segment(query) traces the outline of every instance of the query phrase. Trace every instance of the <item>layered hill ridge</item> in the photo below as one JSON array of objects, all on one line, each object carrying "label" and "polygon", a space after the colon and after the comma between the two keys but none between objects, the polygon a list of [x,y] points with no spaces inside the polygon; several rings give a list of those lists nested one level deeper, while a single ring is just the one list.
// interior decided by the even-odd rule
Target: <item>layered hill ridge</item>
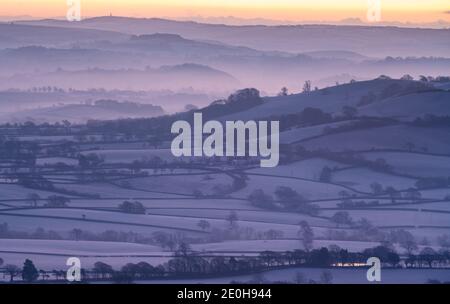
[{"label": "layered hill ridge", "polygon": [[[40,24],[50,26],[87,28],[114,31],[137,35],[157,33],[177,34],[190,39],[202,39],[219,41],[231,44],[250,47],[262,50],[274,50],[275,45],[278,50],[294,53],[333,49],[359,52],[372,56],[412,56],[416,55],[439,56],[446,56],[449,45],[448,38],[449,30],[387,27],[355,26],[318,25],[278,26],[232,26],[200,23],[185,21],[176,21],[161,19],[151,19],[120,17],[95,17],[75,23],[55,20],[31,21],[24,24]],[[386,45],[385,38],[390,36],[390,42]]]}]

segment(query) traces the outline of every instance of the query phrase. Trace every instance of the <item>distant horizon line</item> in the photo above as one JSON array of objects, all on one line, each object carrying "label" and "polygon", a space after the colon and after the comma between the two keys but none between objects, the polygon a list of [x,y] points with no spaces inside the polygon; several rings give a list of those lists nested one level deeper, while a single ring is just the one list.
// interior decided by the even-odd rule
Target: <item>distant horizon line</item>
[{"label": "distant horizon line", "polygon": [[[392,21],[369,22],[365,21],[360,18],[346,18],[336,21],[314,20],[295,21],[263,18],[245,18],[233,16],[206,17],[202,16],[173,17],[165,16],[134,16],[106,14],[106,15],[85,16],[81,21],[97,18],[113,17],[116,18],[141,19],[157,19],[175,21],[195,22],[209,24],[220,24],[232,26],[245,26],[247,25],[276,26],[311,25],[317,24],[324,25],[337,25],[360,26],[389,26],[412,27],[430,27],[444,29],[450,29],[450,22],[441,19],[430,22],[426,22],[416,23],[412,22]],[[29,15],[18,15],[14,16],[4,15],[0,15],[0,22],[13,22],[55,20],[60,21],[67,21],[65,16],[40,17]]]}]

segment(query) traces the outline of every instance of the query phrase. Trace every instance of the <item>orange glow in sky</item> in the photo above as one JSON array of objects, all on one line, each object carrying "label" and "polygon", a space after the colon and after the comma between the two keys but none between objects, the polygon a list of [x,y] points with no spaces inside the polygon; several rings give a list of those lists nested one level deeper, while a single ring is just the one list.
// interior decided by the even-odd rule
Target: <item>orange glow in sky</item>
[{"label": "orange glow in sky", "polygon": [[[175,18],[196,16],[209,17],[215,17],[232,16],[244,18],[262,18],[295,21],[336,21],[348,18],[359,18],[364,20],[367,12],[368,0],[81,0],[82,16],[86,17],[106,15],[112,14],[118,16],[147,17],[164,17]],[[420,23],[441,20],[450,22],[450,0],[382,0],[382,21],[395,21]],[[0,16],[22,16],[27,15],[35,17],[61,17],[66,15],[67,7],[66,0],[1,0],[0,11]]]}]

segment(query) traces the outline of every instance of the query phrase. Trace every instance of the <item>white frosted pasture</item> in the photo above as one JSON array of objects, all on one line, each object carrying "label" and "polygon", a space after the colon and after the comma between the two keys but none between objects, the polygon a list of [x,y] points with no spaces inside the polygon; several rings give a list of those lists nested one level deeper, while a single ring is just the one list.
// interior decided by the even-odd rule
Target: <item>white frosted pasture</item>
[{"label": "white frosted pasture", "polygon": [[[283,252],[287,251],[291,251],[299,249],[304,249],[300,239],[280,239],[278,240],[256,240],[234,241],[228,241],[217,243],[196,244],[192,246],[193,249],[198,251],[217,252],[250,252],[273,251]],[[375,242],[343,241],[321,240],[313,240],[313,248],[329,247],[331,245],[337,245],[341,248],[349,250],[351,252],[360,252],[365,249],[374,247],[379,245],[379,243]]]},{"label": "white frosted pasture", "polygon": [[423,128],[401,125],[396,125],[377,128],[366,129],[340,133],[332,134],[309,140],[301,144],[309,150],[325,149],[342,152],[347,150],[360,151],[368,151],[372,149],[397,149],[406,150],[405,145],[409,142],[414,143],[416,147],[427,147],[429,152],[437,153],[450,154],[450,128],[445,127],[439,128]]},{"label": "white frosted pasture", "polygon": [[54,165],[60,163],[61,163],[72,166],[77,165],[78,165],[78,161],[77,159],[62,157],[49,157],[47,158],[39,158],[36,160],[36,164],[40,166],[50,165]]},{"label": "white frosted pasture", "polygon": [[437,189],[421,190],[422,197],[425,198],[440,200],[447,199],[447,201],[449,196],[450,198],[450,189],[443,188],[441,189]]},{"label": "white frosted pasture", "polygon": [[82,152],[85,154],[94,153],[104,157],[106,163],[131,163],[136,160],[150,159],[154,157],[158,157],[164,160],[170,161],[173,160],[180,160],[180,158],[175,157],[172,153],[170,149],[114,149],[110,150],[98,150]]},{"label": "white frosted pasture", "polygon": [[[450,236],[450,228],[426,228],[423,227],[419,228],[412,228],[404,229],[410,232],[419,242],[423,241],[425,239],[429,242],[431,246],[439,246],[438,239],[438,237],[445,235],[446,235]],[[441,248],[435,248],[438,250]]]},{"label": "white frosted pasture", "polygon": [[[139,220],[133,219],[132,221],[126,222],[127,219],[123,219],[116,222],[112,219],[107,218],[107,215],[93,217],[91,212],[83,210],[77,214],[73,212],[70,214],[61,213],[57,214],[48,213],[47,215],[56,217],[49,217],[42,213],[38,213],[39,217],[31,217],[25,215],[32,215],[36,212],[25,211],[18,212],[0,213],[0,223],[7,223],[10,230],[29,232],[33,232],[38,228],[43,228],[46,230],[52,230],[67,235],[68,232],[74,229],[80,229],[94,233],[101,233],[110,230],[125,232],[133,232],[148,236],[157,231],[164,231],[172,233],[178,231],[188,234],[189,233],[198,235],[197,230],[200,231],[196,224],[193,220],[181,220],[168,221],[160,218],[159,222],[143,219]],[[106,218],[106,222],[87,221],[82,219],[82,214],[86,214],[87,219],[98,220]],[[189,230],[183,229],[188,228]]]},{"label": "white frosted pasture", "polygon": [[168,192],[179,193],[188,195],[192,195],[195,189],[199,190],[204,194],[213,194],[217,193],[215,187],[231,187],[233,180],[230,176],[223,174],[204,174],[200,175],[168,175],[152,176],[141,178],[130,179],[129,181],[133,188]]},{"label": "white frosted pasture", "polygon": [[[196,210],[216,208],[235,210],[257,209],[250,205],[248,201],[244,200],[211,198],[173,198],[169,199],[137,197],[132,199],[139,201],[145,207],[150,209],[148,210],[156,209],[154,210],[165,209],[184,209],[191,208]],[[79,199],[75,200],[72,200],[69,205],[70,207],[85,208],[93,207],[98,208],[116,208],[125,200],[123,199]]]},{"label": "white frosted pasture", "polygon": [[430,92],[424,92],[417,94],[410,94],[394,97],[363,107],[359,110],[361,114],[373,116],[390,117],[395,117],[407,120],[413,120],[424,115],[424,113],[440,116],[450,115],[450,92],[446,91],[432,91]]},{"label": "white frosted pasture", "polygon": [[[131,199],[135,197],[142,197],[163,198],[170,197],[175,198],[178,196],[182,197],[185,195],[178,195],[175,193],[165,194],[167,193],[161,193],[160,194],[161,190],[155,189],[150,189],[136,190],[125,188],[110,184],[104,183],[93,183],[89,184],[65,184],[64,188],[68,190],[73,190],[82,193],[93,194],[97,194],[104,198],[127,198]],[[116,183],[120,183],[119,181]]]},{"label": "white frosted pasture", "polygon": [[198,230],[201,229],[195,227],[196,223],[195,219],[172,216],[159,216],[123,213],[119,212],[114,212],[91,210],[67,209],[62,209],[57,208],[53,209],[35,209],[19,210],[12,212],[15,214],[47,216],[66,217],[72,219],[81,220],[83,224],[83,214],[85,218],[91,222],[94,221],[106,221],[136,224],[140,224],[154,226],[159,226],[169,228],[182,228]]},{"label": "white frosted pasture", "polygon": [[68,135],[51,135],[47,136],[43,135],[39,136],[40,135],[29,135],[27,136],[17,136],[16,138],[21,141],[30,141],[49,142],[68,141],[75,141],[74,136]]},{"label": "white frosted pasture", "polygon": [[433,210],[450,212],[450,198],[449,200],[441,202],[426,203],[422,204],[414,205],[411,207],[425,209],[429,210]]},{"label": "white frosted pasture", "polygon": [[[138,215],[113,212],[71,209],[27,209],[12,212],[0,214],[0,222],[7,222],[12,230],[29,231],[34,231],[39,227],[44,227],[48,230],[53,230],[61,232],[67,232],[75,228],[96,232],[104,232],[105,230],[128,231],[143,233],[147,235],[157,231],[165,230],[168,231],[179,231],[188,234],[205,235],[206,232],[200,229],[197,225],[200,220],[205,219],[209,221],[212,228],[229,229],[229,223],[226,219],[202,217],[201,215],[196,216],[176,215]],[[247,219],[237,220],[238,226],[243,229],[250,228],[257,232],[263,232],[271,229],[283,231],[285,238],[290,238],[297,237],[298,227],[296,222],[278,222],[273,220],[269,222]],[[312,223],[314,231],[317,231],[317,236],[322,234],[329,228],[321,226],[319,222],[316,228]],[[85,215],[86,220],[83,220],[83,215]],[[238,217],[241,212],[239,210]]]},{"label": "white frosted pasture", "polygon": [[368,192],[372,192],[370,185],[374,183],[379,183],[385,188],[391,186],[398,190],[408,189],[415,186],[416,180],[414,179],[378,172],[370,169],[358,167],[358,168],[347,169],[335,172],[332,173],[332,181],[336,183],[349,186],[358,190]]},{"label": "white frosted pasture", "polygon": [[131,243],[113,242],[89,241],[50,240],[34,240],[12,239],[0,239],[0,251],[7,249],[7,251],[18,252],[45,253],[62,255],[85,256],[97,256],[101,255],[112,256],[117,255],[121,256],[126,255],[139,255],[163,251],[160,247],[151,245]]},{"label": "white frosted pasture", "polygon": [[282,186],[289,187],[301,194],[307,199],[311,200],[318,199],[326,199],[339,197],[339,192],[344,190],[352,192],[344,187],[335,185],[312,181],[295,179],[286,177],[263,176],[257,175],[248,175],[247,186],[243,189],[232,194],[234,197],[247,198],[254,190],[261,189],[268,194],[274,194],[277,187]]},{"label": "white frosted pasture", "polygon": [[[56,194],[52,192],[26,188],[19,185],[13,184],[0,184],[0,200],[19,199],[26,199],[29,194],[34,193],[38,194],[40,197],[45,198],[49,196]],[[66,196],[70,197],[70,194]],[[10,203],[8,202],[4,202],[8,204]]]},{"label": "white frosted pasture", "polygon": [[[426,226],[430,225],[435,226],[443,226],[450,227],[450,214],[441,213],[421,212],[405,210],[379,210],[371,208],[369,208],[362,210],[346,210],[355,221],[356,221],[362,218],[366,218],[376,226],[384,227],[387,226]],[[330,210],[323,210],[323,214],[331,217],[336,211]]]},{"label": "white frosted pasture", "polygon": [[[294,283],[298,272],[303,274],[307,280],[313,280],[317,282],[321,282],[321,277],[325,270],[331,272],[333,278],[331,283],[338,284],[374,284],[367,280],[367,268],[358,268],[360,269],[350,268],[331,268],[327,269],[319,268],[292,268],[262,272],[257,275],[253,274],[249,275],[202,279],[176,280],[157,280],[137,282],[143,284],[228,284],[232,282],[254,282],[255,278],[261,278],[261,276],[268,282],[287,282]],[[425,284],[430,280],[449,281],[450,273],[450,269],[384,269],[382,273],[382,279],[381,284]]]},{"label": "white frosted pasture", "polygon": [[257,168],[245,171],[245,172],[280,176],[291,177],[295,177],[315,180],[319,180],[323,167],[336,168],[344,168],[348,165],[343,164],[333,161],[321,158],[310,158],[312,159],[307,159],[288,164],[289,165],[279,165],[275,167],[269,168]]},{"label": "white frosted pasture", "polygon": [[414,153],[390,152],[368,152],[363,154],[366,159],[375,160],[379,158],[385,159],[388,164],[394,167],[396,172],[420,177],[450,177],[450,157],[430,155]]},{"label": "white frosted pasture", "polygon": [[[212,210],[202,209],[204,210],[186,209],[180,208],[179,210],[173,209],[167,209],[149,210],[148,212],[152,214],[156,214],[173,215],[197,217],[207,219],[211,218],[216,220],[217,218],[226,220],[231,211],[238,211],[238,216],[239,222],[243,221],[250,222],[261,222],[269,224],[285,224],[296,225],[301,221],[306,220],[311,226],[322,227],[332,227],[333,224],[328,221],[328,220],[316,217],[312,217],[307,215],[290,212],[279,212],[268,210],[235,210],[231,209],[227,210]],[[224,208],[228,208],[225,205]]]},{"label": "white frosted pasture", "polygon": [[284,131],[280,133],[280,144],[289,144],[297,142],[324,134],[324,130],[328,127],[333,128],[350,123],[346,121],[341,121],[343,122],[338,122],[307,127],[293,128],[289,130]]}]

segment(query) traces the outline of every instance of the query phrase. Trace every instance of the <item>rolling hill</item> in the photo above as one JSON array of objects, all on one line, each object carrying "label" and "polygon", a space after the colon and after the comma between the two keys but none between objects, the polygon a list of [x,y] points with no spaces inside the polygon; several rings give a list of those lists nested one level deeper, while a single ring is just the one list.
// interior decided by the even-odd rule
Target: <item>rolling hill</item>
[{"label": "rolling hill", "polygon": [[[297,53],[327,50],[341,50],[357,52],[367,56],[447,56],[450,43],[448,29],[424,29],[412,28],[360,26],[315,25],[279,26],[238,26],[216,25],[184,21],[176,21],[161,19],[152,19],[117,17],[95,17],[75,23],[55,20],[31,21],[23,24],[37,24],[49,26],[85,28],[114,31],[138,35],[160,33],[178,34],[189,39],[213,40],[241,46],[270,51],[275,50]],[[389,44],[385,43],[386,36],[390,39]]]}]

